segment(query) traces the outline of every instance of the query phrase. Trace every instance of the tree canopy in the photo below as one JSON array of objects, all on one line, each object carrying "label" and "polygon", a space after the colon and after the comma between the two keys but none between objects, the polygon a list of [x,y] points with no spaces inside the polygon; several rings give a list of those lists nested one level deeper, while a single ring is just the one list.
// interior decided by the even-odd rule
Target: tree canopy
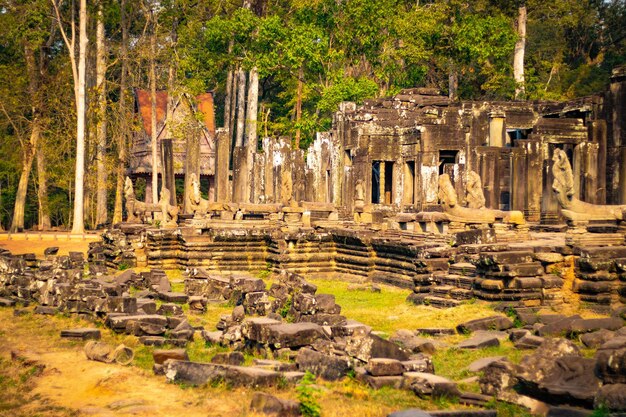
[{"label": "tree canopy", "polygon": [[[526,6],[527,16],[524,99],[569,99],[605,89],[612,68],[626,62],[626,0],[504,0],[284,0],[114,0],[89,0],[87,79],[87,166],[97,159],[95,131],[99,118],[108,119],[105,165],[113,172],[133,132],[131,88],[149,89],[150,59],[155,59],[157,88],[173,94],[215,92],[217,126],[223,126],[228,73],[238,70],[259,72],[259,136],[302,135],[299,145],[305,149],[317,131],[327,130],[339,103],[389,95],[410,87],[432,87],[449,94],[451,75],[458,81],[458,99],[514,99],[517,86],[513,76],[513,54],[518,37],[516,23],[518,7]],[[52,226],[66,227],[70,225],[76,145],[73,127],[77,121],[70,58],[60,30],[79,20],[77,2],[58,1],[60,22],[50,0],[0,0],[0,121],[0,225],[10,226],[21,173],[29,156],[33,165],[26,193],[25,228],[41,224],[41,210],[49,210]],[[106,52],[106,113],[98,111],[96,77],[96,24],[99,7],[104,21]],[[86,226],[94,228],[95,181],[86,170]],[[108,175],[108,204],[113,208],[115,175]],[[156,54],[151,54],[150,35],[156,34]],[[39,139],[33,143],[33,129],[40,129]],[[42,184],[47,194],[38,193]]]}]

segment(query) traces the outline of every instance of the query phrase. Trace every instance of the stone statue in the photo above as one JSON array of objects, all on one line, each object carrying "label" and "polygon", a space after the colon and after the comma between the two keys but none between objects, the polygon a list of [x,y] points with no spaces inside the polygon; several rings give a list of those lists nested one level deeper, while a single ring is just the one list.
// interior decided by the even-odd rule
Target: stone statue
[{"label": "stone statue", "polygon": [[360,207],[364,205],[365,197],[365,190],[364,183],[362,179],[358,179],[356,182],[355,187],[355,206]]},{"label": "stone statue", "polygon": [[177,227],[178,211],[178,207],[170,205],[170,198],[171,194],[168,188],[162,187],[160,195],[160,199],[157,205],[161,208],[162,218],[162,227]]},{"label": "stone statue", "polygon": [[147,207],[146,203],[138,201],[135,196],[134,189],[132,181],[129,177],[126,177],[124,187],[124,193],[126,201],[125,206],[127,214],[127,222],[143,222],[147,211]]},{"label": "stone statue", "polygon": [[600,220],[623,220],[623,212],[626,208],[626,205],[597,205],[584,202],[575,197],[574,186],[574,179],[571,166],[566,154],[562,149],[555,149],[553,157],[553,162],[552,171],[554,179],[552,187],[561,208],[561,212],[566,219],[577,221]]},{"label": "stone statue", "polygon": [[466,196],[465,200],[468,208],[477,209],[485,208],[485,202],[486,202],[483,191],[481,177],[474,170],[469,170],[464,177],[464,184],[466,191]]},{"label": "stone statue", "polygon": [[446,215],[450,221],[466,223],[494,223],[497,217],[506,223],[521,224],[525,223],[522,213],[518,211],[505,211],[489,209],[484,207],[480,208],[475,208],[463,207],[458,204],[458,198],[454,187],[448,174],[443,174],[439,176],[438,186],[439,184],[438,197]]},{"label": "stone statue", "polygon": [[291,173],[287,171],[282,172],[281,179],[281,193],[280,191],[281,199],[281,203],[286,206],[291,206],[293,198],[293,183]]},{"label": "stone statue", "polygon": [[188,193],[189,205],[190,209],[193,213],[195,218],[203,217],[207,214],[209,206],[209,201],[202,198],[200,188],[200,182],[195,173],[191,173],[191,178],[189,187],[191,188]]}]

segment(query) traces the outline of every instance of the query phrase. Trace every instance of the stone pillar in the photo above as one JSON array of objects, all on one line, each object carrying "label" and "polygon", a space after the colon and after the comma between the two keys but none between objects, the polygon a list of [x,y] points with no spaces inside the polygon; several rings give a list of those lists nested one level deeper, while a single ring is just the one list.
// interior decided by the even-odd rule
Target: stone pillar
[{"label": "stone pillar", "polygon": [[626,204],[626,150],[626,146],[619,147],[620,153],[619,159],[620,163],[619,168],[619,177],[620,175],[619,190],[620,204]]},{"label": "stone pillar", "polygon": [[525,149],[522,147],[512,149],[512,163],[510,183],[511,206],[511,210],[516,210],[524,212],[526,208],[527,187],[527,162]]},{"label": "stone pillar", "polygon": [[185,173],[183,207],[183,212],[188,214],[192,211],[189,205],[189,194],[191,183],[191,174],[194,173],[197,179],[200,180],[200,144],[198,132],[194,130],[191,136],[188,137],[186,142]]},{"label": "stone pillar", "polygon": [[505,113],[498,111],[492,111],[489,115],[489,146],[496,147],[503,147],[505,144],[505,137],[506,133],[505,126]]},{"label": "stone pillar", "polygon": [[606,196],[607,150],[607,125],[605,120],[595,120],[590,123],[590,137],[594,144],[597,144],[597,151],[595,164],[597,168],[596,185],[594,188],[589,189],[590,195],[595,191],[595,197],[594,197],[588,201],[598,204],[606,204]]},{"label": "stone pillar", "polygon": [[594,204],[600,204],[598,196],[598,178],[599,174],[598,161],[598,155],[599,145],[596,143],[586,143],[586,149],[584,173],[583,184],[584,182],[584,201]]},{"label": "stone pillar", "polygon": [[573,153],[573,165],[572,170],[574,182],[574,196],[582,201],[581,194],[581,181],[583,177],[584,173],[583,169],[584,165],[585,149],[585,143],[581,143],[574,146]]},{"label": "stone pillar", "polygon": [[230,147],[230,136],[227,129],[218,129],[216,136],[216,148],[215,171],[216,202],[227,202],[230,200],[229,185],[229,163],[230,157],[229,153]]},{"label": "stone pillar", "polygon": [[152,197],[152,183],[150,179],[150,177],[149,176],[146,180],[145,196],[144,199],[145,203],[149,204],[153,204]]},{"label": "stone pillar", "polygon": [[608,203],[613,204],[624,204],[626,201],[626,170],[621,166],[626,164],[623,158],[623,147],[626,146],[626,65],[613,69],[612,74],[609,94],[610,100],[609,129],[609,153],[607,156],[607,169]]},{"label": "stone pillar", "polygon": [[540,221],[541,201],[543,190],[543,175],[542,171],[543,165],[543,157],[541,144],[538,139],[530,138],[526,141],[516,141],[525,148],[526,162],[526,207],[524,213],[528,221]]},{"label": "stone pillar", "polygon": [[247,155],[247,151],[246,147],[235,146],[233,153],[233,202],[240,203],[245,203],[248,201],[249,189],[249,185],[247,180],[248,172],[247,161],[248,163]]},{"label": "stone pillar", "polygon": [[170,191],[170,205],[176,205],[176,192],[175,185],[174,166],[173,146],[172,139],[161,139],[162,173],[162,188],[165,187]]}]

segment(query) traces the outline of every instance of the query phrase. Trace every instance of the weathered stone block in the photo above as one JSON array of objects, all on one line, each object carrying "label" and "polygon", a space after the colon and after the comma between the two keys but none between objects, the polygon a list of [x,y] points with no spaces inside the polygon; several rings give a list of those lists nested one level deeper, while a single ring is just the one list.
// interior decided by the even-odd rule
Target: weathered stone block
[{"label": "weathered stone block", "polygon": [[395,376],[402,375],[404,371],[404,367],[400,361],[394,359],[378,358],[371,358],[366,365],[366,369],[369,374],[373,376]]},{"label": "weathered stone block", "polygon": [[281,399],[265,393],[259,392],[254,392],[250,406],[250,410],[260,413],[273,415],[277,417],[295,417],[301,415],[300,409],[300,405],[298,402],[289,400]]},{"label": "weathered stone block", "polygon": [[331,381],[343,378],[352,367],[350,358],[346,356],[334,356],[326,355],[308,348],[303,348],[298,351],[296,362],[300,371],[309,371],[322,378]]},{"label": "weathered stone block", "polygon": [[509,329],[513,327],[513,323],[508,317],[504,316],[492,316],[490,317],[473,320],[457,325],[457,331],[462,334],[479,330],[504,330]]}]

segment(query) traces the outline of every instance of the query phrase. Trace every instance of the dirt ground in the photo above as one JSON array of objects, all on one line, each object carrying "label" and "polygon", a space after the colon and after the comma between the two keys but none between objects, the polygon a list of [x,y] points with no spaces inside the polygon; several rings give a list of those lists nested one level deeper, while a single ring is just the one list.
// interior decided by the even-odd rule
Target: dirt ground
[{"label": "dirt ground", "polygon": [[[50,415],[51,405],[69,410],[69,414],[59,415],[112,416],[228,416],[244,415],[251,398],[251,391],[233,390],[226,396],[213,394],[202,388],[184,389],[177,385],[165,383],[165,378],[137,368],[106,364],[87,360],[82,349],[82,344],[64,342],[58,336],[62,323],[55,318],[42,316],[13,317],[13,309],[0,309],[0,359],[11,362],[11,352],[21,352],[24,356],[35,359],[46,367],[41,374],[33,378],[34,383],[31,391],[19,410],[13,410],[11,416],[20,415]],[[19,366],[17,361],[13,360],[13,366]]]},{"label": "dirt ground", "polygon": [[14,254],[35,253],[38,257],[42,257],[45,249],[54,246],[59,247],[58,255],[66,255],[71,251],[82,252],[86,254],[88,250],[90,240],[79,240],[75,241],[57,240],[41,240],[35,237],[31,239],[16,239],[8,240],[5,238],[0,240],[0,248],[9,250]]}]

